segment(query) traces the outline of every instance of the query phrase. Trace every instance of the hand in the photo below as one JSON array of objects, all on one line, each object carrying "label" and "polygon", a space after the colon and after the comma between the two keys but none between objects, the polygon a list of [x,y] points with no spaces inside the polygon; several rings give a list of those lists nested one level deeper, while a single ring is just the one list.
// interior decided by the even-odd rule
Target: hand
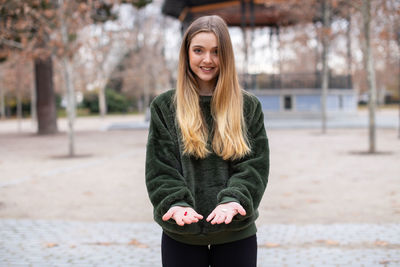
[{"label": "hand", "polygon": [[163,215],[162,220],[167,222],[170,218],[174,219],[179,226],[184,226],[185,224],[189,224],[198,222],[199,220],[203,219],[203,216],[199,214],[193,209],[191,207],[187,207],[176,206],[172,207]]},{"label": "hand", "polygon": [[234,216],[239,213],[240,215],[244,216],[246,215],[246,211],[244,209],[239,203],[235,202],[229,202],[227,203],[218,205],[211,213],[207,218],[206,221],[209,222],[211,221],[211,224],[220,224],[222,223],[229,224]]}]

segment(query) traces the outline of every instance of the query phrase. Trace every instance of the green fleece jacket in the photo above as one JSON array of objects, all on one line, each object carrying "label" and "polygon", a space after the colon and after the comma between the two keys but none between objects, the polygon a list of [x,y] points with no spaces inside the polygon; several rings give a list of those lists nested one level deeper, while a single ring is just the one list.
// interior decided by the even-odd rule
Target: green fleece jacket
[{"label": "green fleece jacket", "polygon": [[[183,154],[179,128],[176,121],[173,101],[175,90],[170,90],[154,98],[151,104],[151,116],[146,155],[146,184],[149,196],[154,208],[154,218],[168,236],[183,243],[201,245],[218,244],[236,241],[256,234],[255,221],[258,216],[258,207],[268,182],[269,166],[269,147],[264,125],[264,119],[261,105],[256,97],[244,91],[244,114],[248,132],[248,137],[252,153],[238,160],[224,160],[213,152],[206,159],[200,159]],[[246,216],[236,215],[230,224],[217,224],[213,225],[205,220],[216,206],[231,201],[235,201],[241,204],[246,211]],[[176,205],[183,206],[189,206],[205,217],[197,223],[181,226],[177,225],[173,219],[165,222],[161,218],[171,207]],[[210,107],[212,96],[200,96],[200,106],[211,133],[213,128],[213,120]]]}]

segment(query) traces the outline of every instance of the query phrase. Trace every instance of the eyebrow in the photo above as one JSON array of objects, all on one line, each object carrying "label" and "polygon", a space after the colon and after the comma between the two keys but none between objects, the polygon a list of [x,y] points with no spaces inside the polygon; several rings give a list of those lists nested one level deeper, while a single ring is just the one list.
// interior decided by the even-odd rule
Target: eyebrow
[{"label": "eyebrow", "polygon": [[[192,47],[195,47],[204,48],[202,45],[192,45]],[[219,48],[216,46],[214,47],[212,47],[212,49]]]}]

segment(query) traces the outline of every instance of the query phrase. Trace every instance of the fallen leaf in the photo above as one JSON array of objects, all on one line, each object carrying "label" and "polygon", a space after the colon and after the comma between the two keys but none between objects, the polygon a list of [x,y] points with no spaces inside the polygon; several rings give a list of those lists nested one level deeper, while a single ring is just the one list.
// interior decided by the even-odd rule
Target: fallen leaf
[{"label": "fallen leaf", "polygon": [[109,242],[97,242],[95,243],[94,244],[94,245],[107,246],[109,246],[113,244]]},{"label": "fallen leaf", "polygon": [[87,191],[83,193],[83,194],[87,196],[91,196],[94,194],[90,191]]},{"label": "fallen leaf", "polygon": [[390,263],[390,261],[386,260],[382,260],[384,261],[380,261],[379,264],[381,264],[386,265]]},{"label": "fallen leaf", "polygon": [[310,203],[320,203],[320,200],[312,199],[308,199],[307,202]]},{"label": "fallen leaf", "polygon": [[339,242],[338,241],[330,240],[318,240],[315,242],[322,244],[331,246],[335,246],[339,245]]},{"label": "fallen leaf", "polygon": [[281,244],[273,243],[265,243],[265,245],[264,246],[268,248],[270,248],[279,247],[280,245]]},{"label": "fallen leaf", "polygon": [[326,240],[325,244],[330,245],[335,245],[333,246],[339,245],[339,242],[332,240]]},{"label": "fallen leaf", "polygon": [[376,240],[374,244],[377,246],[387,246],[388,244],[388,242],[384,241],[377,240],[377,242]]},{"label": "fallen leaf", "polygon": [[45,247],[48,248],[52,248],[58,246],[58,244],[54,243],[49,243],[45,244]]},{"label": "fallen leaf", "polygon": [[128,244],[128,245],[132,245],[140,248],[148,248],[148,246],[136,240],[137,239],[132,239]]}]

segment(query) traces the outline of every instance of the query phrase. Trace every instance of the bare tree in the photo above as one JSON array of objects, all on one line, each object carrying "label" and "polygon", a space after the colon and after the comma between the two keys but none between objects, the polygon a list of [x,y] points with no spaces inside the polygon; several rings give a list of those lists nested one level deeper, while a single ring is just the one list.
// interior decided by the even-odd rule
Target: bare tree
[{"label": "bare tree", "polygon": [[[56,52],[63,56],[64,50],[62,36],[60,29],[60,18],[57,11],[60,1],[56,0],[52,0],[40,2],[32,0],[27,1],[17,0],[0,0],[0,10],[2,15],[0,19],[2,30],[0,33],[0,53],[2,58],[10,54],[10,52],[16,49],[30,52],[34,56],[35,80],[36,80],[37,100],[38,134],[51,134],[57,132],[57,121],[53,80],[53,67],[52,57]],[[61,1],[61,3],[76,7],[73,10],[69,9],[64,22],[69,25],[68,40],[76,38],[76,31],[94,20],[92,14],[105,14],[108,19],[112,19],[114,16],[108,12],[114,4],[121,2],[128,3],[138,7],[142,7],[151,2],[150,0],[137,0],[109,1],[91,0],[89,1]]]},{"label": "bare tree", "polygon": [[64,0],[59,0],[58,14],[60,22],[60,27],[62,39],[62,42],[64,49],[61,60],[62,61],[64,77],[65,86],[67,90],[67,103],[68,125],[68,137],[69,143],[68,148],[69,156],[71,157],[75,156],[75,136],[74,132],[75,114],[76,107],[75,98],[75,92],[72,74],[73,74],[71,66],[72,65],[71,60],[72,57],[69,50],[71,49],[69,41],[69,28],[70,24],[66,20],[65,14],[67,14],[70,12],[66,12],[68,7],[64,2]]},{"label": "bare tree", "polygon": [[321,127],[322,133],[326,133],[327,109],[326,101],[328,92],[329,80],[329,75],[328,58],[329,50],[330,28],[330,15],[331,9],[330,0],[323,0],[323,23],[322,46],[322,56],[321,54],[322,62],[322,73],[321,108],[321,123],[322,123]]},{"label": "bare tree", "polygon": [[[166,48],[168,40],[165,31],[171,21],[164,17],[144,11],[139,14],[135,20],[135,26],[132,32],[132,38],[135,40],[124,58],[117,69],[112,74],[112,79],[120,79],[122,86],[121,91],[130,98],[137,100],[137,106],[141,112],[145,112],[150,103],[151,98],[156,92],[170,88],[171,84],[173,70],[175,70],[177,65],[171,64],[166,58]],[[140,29],[139,33],[134,29]]]},{"label": "bare tree", "polygon": [[0,75],[0,111],[1,115],[0,115],[2,120],[4,120],[6,116],[5,111],[5,91],[3,79],[4,79],[0,73],[1,77]]},{"label": "bare tree", "polygon": [[371,49],[371,0],[362,0],[361,9],[362,16],[363,20],[363,28],[364,40],[363,44],[364,62],[365,69],[367,70],[367,78],[369,97],[369,135],[369,153],[375,153],[376,151],[376,94],[376,89],[375,72],[373,62],[373,57]]}]

